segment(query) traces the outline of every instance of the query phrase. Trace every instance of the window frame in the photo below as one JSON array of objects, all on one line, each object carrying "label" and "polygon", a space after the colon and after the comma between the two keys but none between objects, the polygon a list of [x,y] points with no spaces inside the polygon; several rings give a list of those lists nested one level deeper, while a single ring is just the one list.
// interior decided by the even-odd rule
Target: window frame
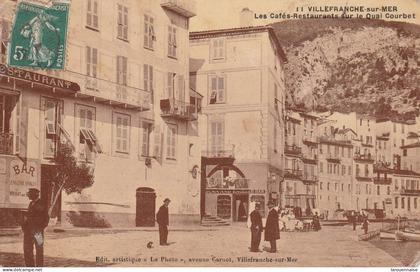
[{"label": "window frame", "polygon": [[[112,136],[112,142],[113,152],[114,154],[118,154],[129,155],[130,154],[131,122],[131,115],[125,113],[117,112],[113,112],[112,129],[113,131]],[[123,124],[123,119],[127,120],[126,131],[127,136],[125,140],[122,136],[117,136],[118,134],[118,118],[121,118],[122,126]],[[117,144],[119,139],[125,141],[126,141],[126,147],[125,151],[123,148],[118,148],[118,144]],[[123,130],[121,130],[121,135],[123,132]],[[123,144],[123,142],[120,143]]]},{"label": "window frame", "polygon": [[177,59],[177,29],[175,26],[171,25],[169,25],[167,29],[168,37],[168,41],[167,56],[170,58]]},{"label": "window frame", "polygon": [[[210,42],[210,58],[211,62],[213,62],[224,61],[226,58],[226,40],[223,38],[219,38],[215,39],[212,39]],[[216,51],[216,55],[215,53]]]},{"label": "window frame", "polygon": [[167,123],[166,126],[166,142],[165,140],[166,146],[166,159],[169,160],[176,160],[177,158],[177,142],[178,128],[177,124],[169,123]]},{"label": "window frame", "polygon": [[154,27],[155,21],[154,17],[146,13],[143,17],[143,27],[144,25],[143,32],[144,30],[143,37],[143,47],[150,50],[154,50],[154,42],[156,41],[156,37]]},{"label": "window frame", "polygon": [[[213,74],[215,75],[209,75],[209,84],[208,88],[209,92],[209,96],[208,105],[219,104],[223,104],[227,103],[227,98],[226,93],[227,95],[226,86],[227,77],[225,73],[221,75]],[[220,80],[222,80],[223,84],[223,88],[220,88]],[[213,80],[215,80],[215,85],[216,89],[213,89]],[[223,99],[220,99],[220,94],[222,94]],[[213,103],[212,104],[212,99],[215,99]],[[215,98],[212,97],[215,95]]]},{"label": "window frame", "polygon": [[[87,28],[95,31],[99,31],[100,27],[99,20],[99,15],[100,5],[98,0],[87,0],[86,13],[86,22],[85,27]],[[96,26],[95,23],[94,18],[96,18]],[[95,4],[96,6],[96,13],[95,10]],[[90,24],[89,22],[90,19]]]},{"label": "window frame", "polygon": [[129,16],[128,7],[122,4],[118,3],[117,6],[117,39],[127,42],[129,41],[128,29],[129,25]]}]

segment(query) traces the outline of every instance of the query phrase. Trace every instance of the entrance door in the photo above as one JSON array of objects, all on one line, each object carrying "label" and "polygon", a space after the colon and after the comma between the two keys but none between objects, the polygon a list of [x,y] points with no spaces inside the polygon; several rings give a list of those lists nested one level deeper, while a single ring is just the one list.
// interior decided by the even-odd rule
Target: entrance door
[{"label": "entrance door", "polygon": [[242,222],[246,222],[247,220],[248,215],[249,211],[248,212],[249,206],[249,195],[247,194],[234,194],[233,197],[233,220],[235,221]]}]

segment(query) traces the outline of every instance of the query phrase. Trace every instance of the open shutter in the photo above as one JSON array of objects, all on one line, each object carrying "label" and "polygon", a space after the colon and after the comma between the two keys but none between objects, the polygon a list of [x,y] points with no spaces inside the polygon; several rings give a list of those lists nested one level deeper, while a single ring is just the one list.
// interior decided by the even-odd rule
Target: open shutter
[{"label": "open shutter", "polygon": [[94,0],[88,0],[87,3],[88,1],[87,5],[88,3],[87,12],[87,24],[88,26],[92,26],[93,25],[92,22],[92,1]]},{"label": "open shutter", "polygon": [[183,102],[185,101],[185,84],[184,77],[183,75],[179,75],[178,78],[178,90],[179,88],[178,95],[178,99]]},{"label": "open shutter", "polygon": [[123,34],[122,35],[123,31],[123,21],[122,6],[120,5],[118,5],[118,19],[117,23],[118,31],[117,29],[118,34],[116,35],[121,38]]},{"label": "open shutter", "polygon": [[149,86],[150,90],[149,88],[152,103],[154,103],[154,88],[153,71],[153,66],[150,66],[149,64],[149,82],[150,82]]},{"label": "open shutter", "polygon": [[124,13],[123,17],[124,15],[123,21],[124,19],[123,25],[124,23],[123,30],[123,37],[126,39],[128,39],[128,8],[126,7],[124,7]]}]

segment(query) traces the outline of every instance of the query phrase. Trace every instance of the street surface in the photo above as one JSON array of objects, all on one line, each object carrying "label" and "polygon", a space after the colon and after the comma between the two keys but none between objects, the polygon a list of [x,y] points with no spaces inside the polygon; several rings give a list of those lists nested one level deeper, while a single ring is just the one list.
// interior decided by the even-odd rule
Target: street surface
[{"label": "street surface", "polygon": [[[47,232],[45,248],[45,266],[52,266],[222,266],[322,266],[403,266],[401,262],[389,254],[370,243],[358,241],[357,235],[362,233],[360,227],[355,231],[348,225],[340,227],[324,227],[318,232],[281,232],[281,239],[277,241],[278,252],[273,254],[265,251],[258,253],[251,253],[248,248],[250,244],[250,232],[243,223],[230,226],[208,229],[198,226],[191,230],[183,230],[179,227],[169,232],[169,246],[159,246],[157,229],[148,230],[114,231],[110,230],[80,231],[74,232],[70,230],[60,233]],[[0,236],[0,264],[4,266],[23,266],[22,239],[21,235],[13,236]],[[260,248],[266,250],[269,246],[269,242],[262,241]],[[153,248],[146,248],[149,241],[153,242]]]}]

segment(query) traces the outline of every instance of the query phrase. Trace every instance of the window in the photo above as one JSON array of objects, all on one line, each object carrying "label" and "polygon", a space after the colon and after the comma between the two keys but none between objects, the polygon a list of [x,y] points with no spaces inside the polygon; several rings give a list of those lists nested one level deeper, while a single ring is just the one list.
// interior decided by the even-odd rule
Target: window
[{"label": "window", "polygon": [[218,153],[223,151],[224,147],[224,125],[223,121],[213,121],[211,122],[210,123],[210,140],[209,138],[210,146],[210,151],[214,154],[218,154]]},{"label": "window", "polygon": [[168,56],[174,58],[178,57],[177,56],[177,45],[176,32],[176,28],[172,26],[168,26]]},{"label": "window", "polygon": [[153,77],[154,79],[153,70],[153,66],[146,64],[144,64],[143,69],[143,86],[145,91],[150,93],[151,95],[151,101],[153,101],[153,84],[154,86]]},{"label": "window", "polygon": [[117,56],[117,84],[127,86],[127,57],[121,56]]},{"label": "window", "polygon": [[348,184],[348,192],[351,192],[351,184]]},{"label": "window", "polygon": [[327,191],[331,190],[330,189],[330,183],[328,181],[327,186]]},{"label": "window", "polygon": [[45,129],[44,155],[44,158],[54,158],[55,154],[59,137],[58,128],[58,123],[61,123],[62,103],[58,100],[50,98],[42,97],[41,100],[43,110]]},{"label": "window", "polygon": [[128,8],[125,6],[118,4],[118,15],[117,26],[118,26],[117,33],[117,38],[120,39],[127,41],[128,41]]},{"label": "window", "polygon": [[344,192],[344,184],[341,184],[341,191]]},{"label": "window", "polygon": [[141,130],[140,141],[141,139],[140,146],[140,155],[143,157],[147,157],[149,156],[150,144],[150,137],[152,130],[152,123],[144,121],[141,121],[140,128],[141,126]]},{"label": "window", "polygon": [[215,75],[210,77],[210,104],[223,103],[225,102],[225,76],[219,76]]},{"label": "window", "polygon": [[339,184],[335,183],[334,190],[337,191],[338,191],[338,185]]},{"label": "window", "polygon": [[344,165],[342,165],[342,175],[345,175],[346,173],[346,166]]},{"label": "window", "polygon": [[368,177],[369,175],[369,168],[367,164],[365,166],[365,177]]},{"label": "window", "polygon": [[397,197],[395,197],[395,209],[398,209],[398,204],[399,198]]},{"label": "window", "polygon": [[391,190],[390,186],[387,186],[387,195],[390,195],[391,191]]},{"label": "window", "polygon": [[98,0],[87,0],[87,17],[86,26],[93,29],[98,30],[99,26],[98,21]]},{"label": "window", "polygon": [[417,209],[418,205],[417,207],[417,198],[414,198],[413,201],[414,205],[413,203],[414,209]]},{"label": "window", "polygon": [[160,126],[159,124],[155,124],[153,130],[154,137],[153,152],[153,157],[159,161],[161,161],[162,155],[162,148],[163,138],[163,134],[161,134]]},{"label": "window", "polygon": [[401,209],[404,209],[405,207],[405,199],[403,196],[401,199]]},{"label": "window", "polygon": [[348,175],[352,175],[352,166],[348,166]]},{"label": "window", "polygon": [[154,18],[150,16],[146,15],[144,17],[144,47],[149,49],[153,49],[153,42],[156,41],[156,37],[154,31]]},{"label": "window", "polygon": [[323,146],[321,143],[319,146],[319,150],[320,154],[323,154]]},{"label": "window", "polygon": [[166,146],[167,150],[166,155],[167,153],[167,159],[170,159],[175,160],[176,158],[176,140],[177,130],[177,126],[173,124],[167,124]]},{"label": "window", "polygon": [[86,73],[88,76],[96,78],[97,76],[98,56],[98,51],[96,48],[88,47],[90,46],[86,47]]},{"label": "window", "polygon": [[80,105],[76,105],[76,113],[78,117],[79,133],[79,158],[88,162],[92,162],[94,158],[94,152],[102,153],[102,152],[95,134],[95,108]]},{"label": "window", "polygon": [[405,131],[405,127],[404,124],[401,124],[401,131],[404,135]]},{"label": "window", "polygon": [[323,182],[320,182],[319,187],[321,191],[323,187]]},{"label": "window", "polygon": [[321,161],[319,164],[319,172],[322,173],[323,173],[323,164]]},{"label": "window", "polygon": [[274,152],[277,153],[278,146],[277,135],[277,126],[275,122],[274,124],[274,131],[273,135],[274,134],[273,136],[274,140],[273,138],[274,144]]},{"label": "window", "polygon": [[225,40],[223,39],[213,39],[211,43],[211,59],[214,60],[221,60],[225,59]]},{"label": "window", "polygon": [[377,195],[380,195],[380,187],[381,186],[377,185]]},{"label": "window", "polygon": [[115,152],[120,153],[124,153],[128,154],[129,153],[130,131],[130,116],[128,115],[118,113],[114,113],[113,124],[114,122],[114,148]]}]

